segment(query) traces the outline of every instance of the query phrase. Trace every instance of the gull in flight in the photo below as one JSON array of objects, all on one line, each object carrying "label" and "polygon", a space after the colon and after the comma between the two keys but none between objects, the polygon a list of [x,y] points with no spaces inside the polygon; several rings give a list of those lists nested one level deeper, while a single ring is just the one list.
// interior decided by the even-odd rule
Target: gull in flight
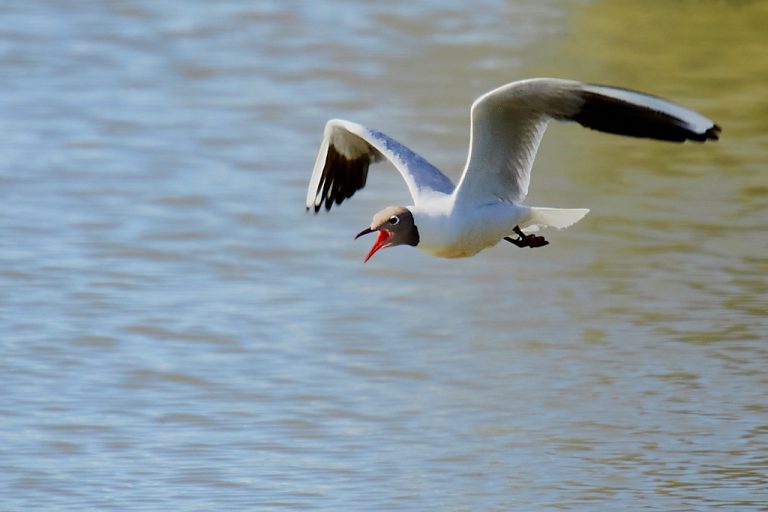
[{"label": "gull in flight", "polygon": [[518,247],[541,247],[549,243],[544,237],[530,233],[546,227],[565,228],[585,217],[589,209],[565,209],[528,206],[523,202],[528,192],[532,165],[541,139],[550,120],[573,121],[585,127],[609,133],[674,142],[717,140],[721,131],[719,126],[704,116],[664,99],[627,89],[554,78],[536,78],[508,83],[481,96],[472,104],[469,155],[457,186],[439,170],[407,147],[379,131],[352,122],[336,119],[328,120],[309,184],[306,202],[307,210],[331,209],[365,186],[370,164],[386,159],[400,172],[412,197],[413,205],[387,207],[374,215],[371,224],[354,238],[377,231],[377,239],[365,258],[366,263],[379,249],[401,245],[415,246],[436,256],[448,258],[468,257],[505,239]]}]

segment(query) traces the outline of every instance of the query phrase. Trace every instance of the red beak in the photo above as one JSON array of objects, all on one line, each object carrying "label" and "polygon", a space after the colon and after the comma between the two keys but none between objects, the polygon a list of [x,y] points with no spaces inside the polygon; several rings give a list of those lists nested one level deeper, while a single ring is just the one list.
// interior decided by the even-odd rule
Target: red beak
[{"label": "red beak", "polygon": [[[364,263],[368,261],[378,250],[386,246],[392,237],[392,233],[385,229],[378,230],[378,235],[377,239],[367,255],[364,260]],[[362,236],[376,231],[368,227],[356,235],[355,238],[356,239]]]}]

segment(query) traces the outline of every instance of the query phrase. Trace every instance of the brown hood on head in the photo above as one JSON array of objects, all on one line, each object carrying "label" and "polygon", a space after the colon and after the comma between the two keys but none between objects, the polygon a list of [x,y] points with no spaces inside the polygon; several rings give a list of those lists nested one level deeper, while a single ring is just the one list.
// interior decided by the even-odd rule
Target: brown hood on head
[{"label": "brown hood on head", "polygon": [[392,206],[384,209],[375,214],[370,227],[374,230],[386,229],[392,233],[392,243],[389,245],[400,245],[402,244],[414,246],[418,245],[419,241],[419,235],[418,230],[415,225],[413,216],[410,210],[403,206]]},{"label": "brown hood on head", "polygon": [[412,213],[406,207],[400,206],[393,206],[384,209],[374,215],[373,220],[370,226],[359,233],[355,238],[375,231],[379,231],[379,236],[365,259],[366,262],[374,253],[383,248],[399,245],[407,245],[416,246],[419,242],[419,235],[417,227],[415,225]]}]

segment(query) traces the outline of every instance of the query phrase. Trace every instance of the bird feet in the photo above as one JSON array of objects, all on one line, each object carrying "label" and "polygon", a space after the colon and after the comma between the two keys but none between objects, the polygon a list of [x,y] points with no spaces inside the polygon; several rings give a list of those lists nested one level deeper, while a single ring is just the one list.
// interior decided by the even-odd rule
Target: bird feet
[{"label": "bird feet", "polygon": [[505,240],[519,247],[527,247],[531,248],[542,247],[550,243],[542,236],[538,236],[531,234],[526,234],[516,225],[513,230],[515,234],[517,234],[519,238],[515,239],[508,237],[504,237]]}]

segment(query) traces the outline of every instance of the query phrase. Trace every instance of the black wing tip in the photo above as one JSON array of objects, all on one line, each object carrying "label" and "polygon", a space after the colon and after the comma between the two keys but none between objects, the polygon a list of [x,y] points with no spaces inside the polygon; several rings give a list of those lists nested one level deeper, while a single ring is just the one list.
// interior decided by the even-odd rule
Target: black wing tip
[{"label": "black wing tip", "polygon": [[[586,90],[581,93],[584,102],[579,111],[572,116],[573,120],[588,128],[621,135],[680,143],[690,140],[695,142],[718,141],[722,130],[720,126],[714,123],[706,129],[694,128],[690,123],[671,113],[650,108],[615,97],[603,95],[598,92]],[[668,102],[667,100],[629,89],[621,89]],[[617,90],[622,88],[610,87]]]},{"label": "black wing tip", "polygon": [[[317,215],[321,210],[330,211],[334,205],[340,205],[344,201],[345,197],[336,196],[335,198],[329,197],[324,196],[320,201],[311,206],[305,206],[305,213],[312,211],[313,214]],[[354,194],[350,194],[347,198],[352,196]]]},{"label": "black wing tip", "polygon": [[[328,150],[321,178],[316,191],[314,209],[316,214],[324,207],[326,211],[330,211],[334,204],[340,205],[347,199],[351,198],[356,192],[364,187],[367,179],[368,169],[373,157],[371,153],[352,158],[347,157],[340,153],[332,144]],[[308,211],[311,206],[307,206]]]},{"label": "black wing tip", "polygon": [[719,125],[714,124],[703,132],[689,132],[687,138],[680,141],[691,140],[697,142],[703,143],[709,141],[718,141],[722,130]]},{"label": "black wing tip", "polygon": [[714,125],[707,130],[703,133],[707,140],[718,141],[722,130],[720,126],[716,124],[712,124]]}]

